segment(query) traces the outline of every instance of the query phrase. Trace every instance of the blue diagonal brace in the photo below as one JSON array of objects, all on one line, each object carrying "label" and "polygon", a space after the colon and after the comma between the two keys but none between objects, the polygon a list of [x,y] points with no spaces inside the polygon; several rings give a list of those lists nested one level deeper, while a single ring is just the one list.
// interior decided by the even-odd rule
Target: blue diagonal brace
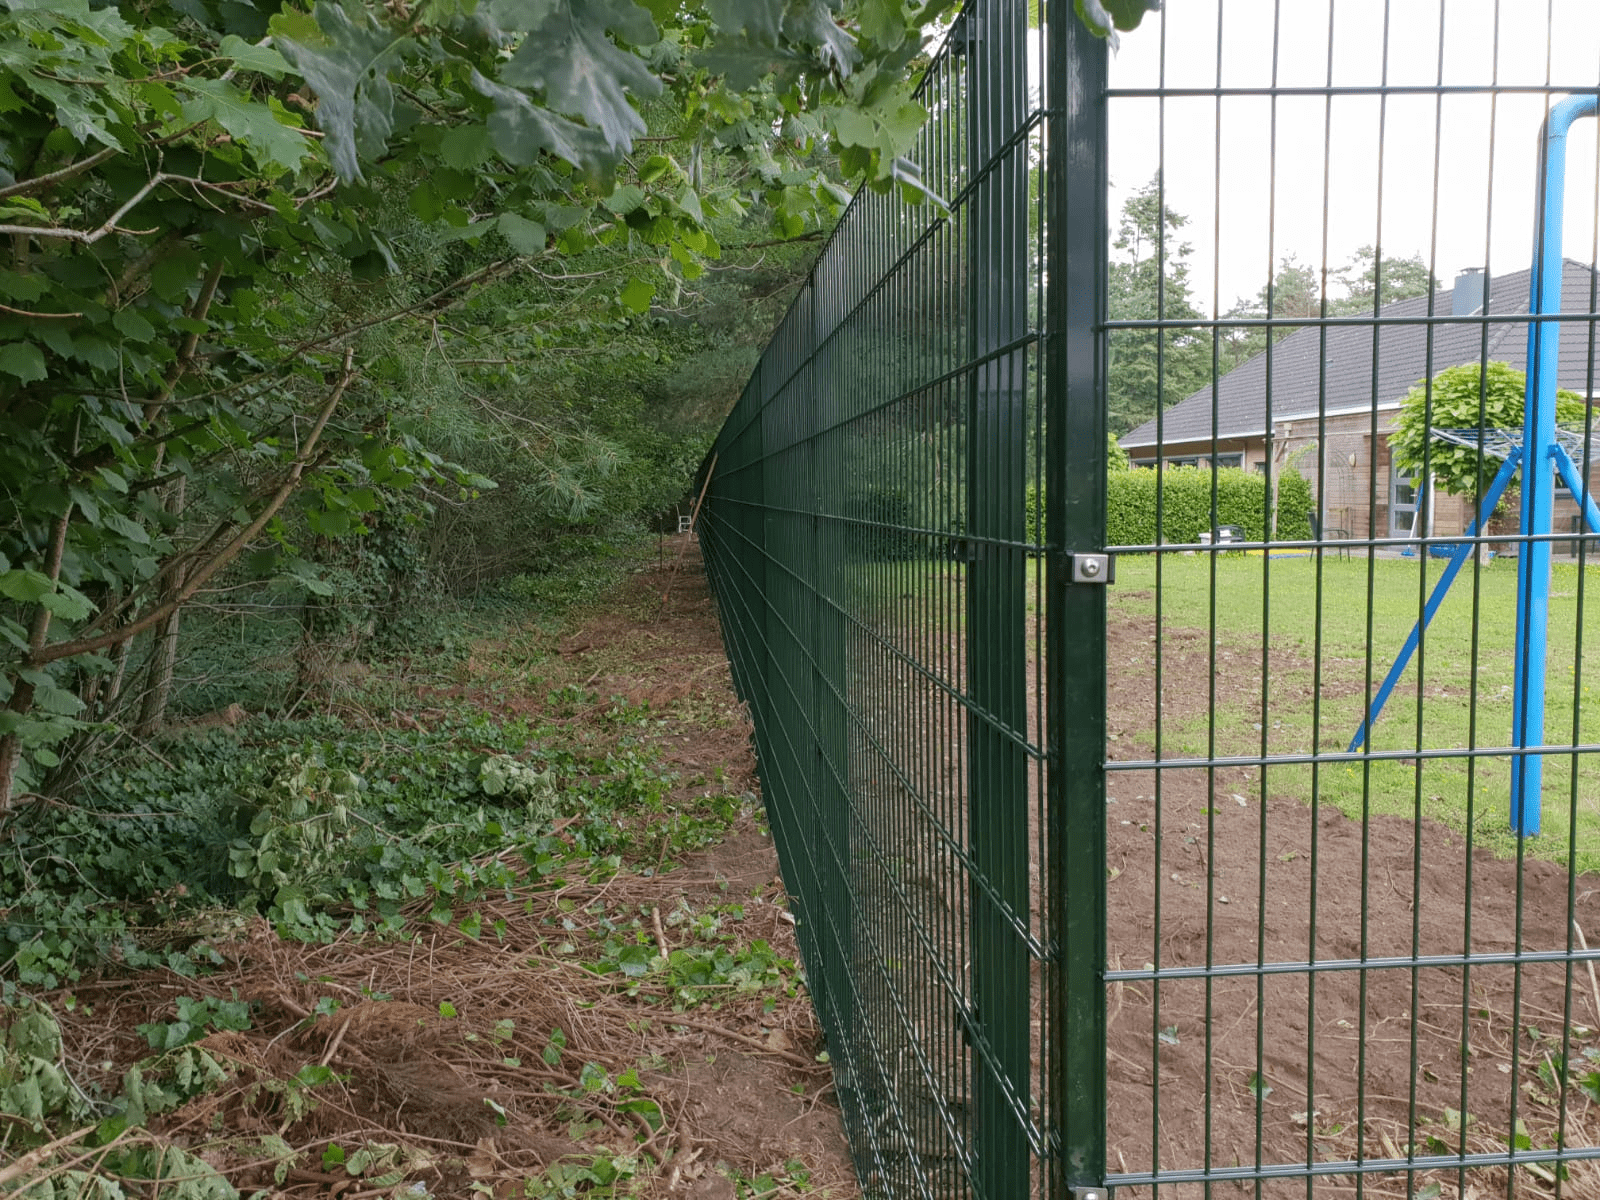
[{"label": "blue diagonal brace", "polygon": [[1584,486],[1580,472],[1565,448],[1558,442],[1553,446],[1551,455],[1561,479],[1582,511],[1589,530],[1594,533],[1600,533],[1600,508]]},{"label": "blue diagonal brace", "polygon": [[[1371,726],[1376,720],[1419,646],[1422,634],[1433,617],[1463,565],[1476,548],[1476,542],[1463,540],[1454,549],[1424,608],[1421,618],[1415,626],[1380,687],[1348,748],[1351,753],[1361,750],[1368,741]],[[1493,512],[1522,459],[1523,451],[1519,446],[1505,460],[1484,495],[1479,514],[1468,527],[1464,539],[1474,538]]]}]

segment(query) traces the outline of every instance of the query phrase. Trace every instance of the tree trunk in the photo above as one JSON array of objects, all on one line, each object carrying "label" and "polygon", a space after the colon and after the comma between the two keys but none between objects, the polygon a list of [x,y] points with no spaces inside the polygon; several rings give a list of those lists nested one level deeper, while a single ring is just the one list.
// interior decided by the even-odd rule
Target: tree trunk
[{"label": "tree trunk", "polygon": [[99,715],[103,717],[109,715],[114,709],[120,697],[132,644],[131,639],[117,645],[113,653],[114,670],[106,689],[102,708]]},{"label": "tree trunk", "polygon": [[[152,737],[162,726],[170,696],[180,628],[182,606],[178,604],[156,628],[136,732],[141,737]],[[188,572],[180,568],[170,573],[164,585],[158,603],[165,604],[179,597]],[[166,510],[173,515],[182,515],[186,499],[186,478],[180,477],[173,485],[166,504]]]},{"label": "tree trunk", "polygon": [[[21,741],[18,732],[10,732],[0,738],[0,826],[4,825],[12,805],[17,772],[21,759]],[[65,542],[72,511],[71,503],[58,520],[53,532],[48,561],[48,574],[53,587],[59,580]],[[30,632],[29,659],[24,665],[32,665],[45,645],[51,618],[50,610],[41,604],[37,607]],[[25,715],[32,707],[35,684],[23,678],[20,673],[12,678],[12,692],[6,710],[19,716]]]}]

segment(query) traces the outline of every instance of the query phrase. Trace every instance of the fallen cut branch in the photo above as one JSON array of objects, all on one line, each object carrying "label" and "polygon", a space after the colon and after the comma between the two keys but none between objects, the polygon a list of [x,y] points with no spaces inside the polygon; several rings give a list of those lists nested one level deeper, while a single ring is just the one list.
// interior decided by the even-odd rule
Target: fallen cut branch
[{"label": "fallen cut branch", "polygon": [[0,1167],[0,1186],[21,1178],[46,1162],[56,1151],[81,1141],[98,1128],[98,1123],[89,1125],[58,1138],[23,1155],[8,1166]]}]

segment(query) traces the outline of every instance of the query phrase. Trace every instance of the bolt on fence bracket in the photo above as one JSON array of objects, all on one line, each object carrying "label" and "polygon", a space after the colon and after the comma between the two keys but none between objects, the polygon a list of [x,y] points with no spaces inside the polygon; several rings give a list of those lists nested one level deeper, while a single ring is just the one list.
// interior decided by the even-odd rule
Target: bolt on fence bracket
[{"label": "bolt on fence bracket", "polygon": [[1071,1200],[1110,1200],[1111,1194],[1110,1189],[1104,1187],[1090,1186],[1072,1187],[1069,1193]]},{"label": "bolt on fence bracket", "polygon": [[983,542],[962,537],[955,537],[947,541],[947,556],[951,561],[968,564],[974,564],[982,560],[985,548]]},{"label": "bolt on fence bracket", "polygon": [[1071,583],[1101,585],[1109,585],[1115,582],[1115,556],[1103,553],[1078,553],[1067,556],[1068,570],[1068,578]]}]

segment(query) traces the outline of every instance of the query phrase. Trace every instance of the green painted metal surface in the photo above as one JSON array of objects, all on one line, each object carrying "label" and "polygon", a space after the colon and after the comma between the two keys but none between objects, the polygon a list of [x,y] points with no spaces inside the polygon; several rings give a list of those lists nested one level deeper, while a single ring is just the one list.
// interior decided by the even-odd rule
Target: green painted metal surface
[{"label": "green painted metal surface", "polygon": [[[1047,461],[1103,473],[1103,431],[1090,454],[1059,455],[1094,426],[1096,289],[1073,305],[1053,279],[1103,275],[1103,175],[1094,152],[1073,167],[1057,148],[1094,146],[1103,136],[1103,45],[1072,20],[1043,24],[1024,1],[971,4],[928,69],[918,96],[932,114],[913,156],[948,209],[865,192],[846,213],[720,436],[700,530],[739,687],[754,719],[765,796],[863,1182],[885,1195],[1021,1197],[1099,1181],[1104,1169],[1103,1002],[1087,1002],[1104,956],[1091,930],[1101,926],[1102,725],[1066,717],[1103,708],[1104,672],[1093,637],[1068,652],[1047,630],[1064,615],[1103,621],[1103,587],[1066,585],[1064,545],[1041,544]],[[1100,224],[1071,244],[1047,244],[1074,188]],[[1100,548],[1104,505],[1077,506],[1073,549]],[[1068,376],[1077,370],[1079,417],[1067,416]],[[1076,87],[1074,108],[1050,108],[1048,96]],[[1046,68],[1082,55],[1087,76]],[[1091,983],[1070,1009],[1066,990]],[[1070,351],[1064,323],[1080,325]]]},{"label": "green painted metal surface", "polygon": [[[1438,500],[1436,531],[1398,529],[1413,486],[1394,471],[1387,440],[1401,398],[1443,368],[1502,359],[1527,330],[1525,262],[1495,264],[1452,297],[1448,223],[1482,219],[1480,249],[1515,206],[1462,147],[1537,140],[1542,113],[1567,93],[1597,90],[1600,26],[1584,6],[1540,6],[1508,37],[1495,5],[1183,0],[1148,18],[1115,59],[1066,6],[971,0],[932,59],[918,94],[931,116],[912,155],[947,208],[866,192],[847,211],[717,440],[700,531],[737,685],[752,715],[762,783],[846,1125],[867,1196],[1071,1200],[1111,1187],[1119,1199],[1600,1196],[1600,949],[1600,716],[1589,682],[1600,663],[1585,617],[1595,535],[1561,535],[1576,561],[1555,568],[1550,685],[1542,838],[1519,838],[1506,826],[1515,569],[1477,557],[1421,642],[1369,746],[1345,744],[1438,575],[1428,546],[1489,542],[1514,557],[1529,535],[1457,533]],[[1600,396],[1600,243],[1565,253],[1561,386]],[[1139,536],[1112,537],[1120,580],[1110,588],[1075,569],[1108,549],[1108,514],[1134,493]],[[1108,472],[1108,432],[1152,470],[1131,486]],[[1348,295],[1335,269],[1365,242],[1382,264]],[[1593,429],[1570,430],[1577,470],[1594,485]],[[1216,535],[1206,544],[1166,535],[1169,520]],[[1499,463],[1479,452],[1480,499]],[[1311,512],[1278,510],[1287,494],[1310,497]]]}]

